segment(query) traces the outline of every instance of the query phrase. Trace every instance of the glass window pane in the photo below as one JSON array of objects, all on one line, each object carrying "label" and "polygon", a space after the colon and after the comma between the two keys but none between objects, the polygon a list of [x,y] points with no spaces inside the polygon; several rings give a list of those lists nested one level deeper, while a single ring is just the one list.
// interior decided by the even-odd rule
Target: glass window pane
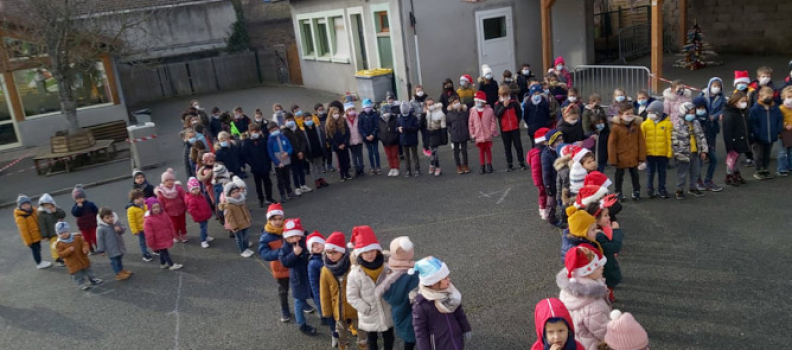
[{"label": "glass window pane", "polygon": [[380,57],[381,67],[378,68],[393,68],[393,56],[391,46],[391,40],[389,36],[385,37],[379,37],[377,38]]},{"label": "glass window pane", "polygon": [[97,62],[87,67],[89,68],[76,72],[74,78],[72,86],[78,103],[78,107],[83,107],[100,104],[108,103],[112,102],[110,98],[109,84],[107,80],[107,75],[104,69],[102,62]]},{"label": "glass window pane", "polygon": [[46,56],[46,54],[42,51],[42,47],[38,45],[28,42],[13,38],[3,38],[4,40],[9,59],[13,60],[20,58],[28,58],[33,57]]},{"label": "glass window pane", "polygon": [[349,44],[347,36],[345,29],[343,17],[336,17],[331,20],[333,20],[334,32],[332,37],[333,41],[335,57],[348,58],[350,54],[349,51]]},{"label": "glass window pane", "polygon": [[325,56],[330,54],[327,31],[327,23],[319,23],[317,20],[316,27],[316,46],[318,56]]},{"label": "glass window pane", "polygon": [[496,18],[488,18],[483,20],[484,40],[488,40],[506,37],[506,17],[498,17]]},{"label": "glass window pane", "polygon": [[9,123],[0,125],[0,145],[5,145],[14,143],[18,142],[18,140],[14,127],[13,123]]},{"label": "glass window pane", "polygon": [[390,32],[389,27],[389,23],[387,13],[387,11],[383,11],[381,12],[376,12],[375,14],[376,26],[377,33],[386,33]]},{"label": "glass window pane", "polygon": [[11,112],[9,106],[9,102],[4,92],[3,85],[4,83],[2,77],[0,77],[0,122],[5,121],[11,120]]},{"label": "glass window pane", "polygon": [[301,22],[301,38],[303,45],[303,54],[309,56],[314,54],[313,36],[312,33],[311,26],[309,21],[306,20]]},{"label": "glass window pane", "polygon": [[[24,113],[27,117],[60,111],[60,102],[57,84],[51,73],[46,68],[37,68],[24,70],[14,71],[13,76],[21,100]],[[100,60],[81,69],[76,69],[72,81],[72,88],[74,92],[78,107],[84,107],[112,102],[110,96],[109,85],[104,67]]]}]

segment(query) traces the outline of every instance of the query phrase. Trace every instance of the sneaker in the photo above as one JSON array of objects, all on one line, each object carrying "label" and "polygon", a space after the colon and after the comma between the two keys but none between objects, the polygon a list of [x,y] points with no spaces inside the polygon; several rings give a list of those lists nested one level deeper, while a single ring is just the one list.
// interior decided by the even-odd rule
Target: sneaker
[{"label": "sneaker", "polygon": [[393,177],[394,175],[394,170],[396,169],[390,169],[387,175],[389,177]]},{"label": "sneaker", "polygon": [[410,171],[406,171],[404,174],[405,179],[406,178],[410,178],[411,177],[411,173]]},{"label": "sneaker", "polygon": [[680,200],[684,199],[684,193],[685,192],[677,190],[679,191],[676,191],[676,199]]},{"label": "sneaker", "polygon": [[184,266],[181,264],[175,264],[171,266],[168,268],[172,271],[178,270],[182,268]]},{"label": "sneaker", "polygon": [[305,313],[308,314],[312,313],[316,311],[315,307],[308,305],[303,309],[304,314]]},{"label": "sneaker", "polygon": [[704,197],[704,193],[697,189],[695,189],[690,191],[687,193],[695,197],[699,198]]},{"label": "sneaker", "polygon": [[431,157],[431,152],[427,149],[423,149],[423,153],[427,158]]},{"label": "sneaker", "polygon": [[638,191],[634,191],[631,197],[632,199],[632,200],[636,201],[640,200],[640,192]]},{"label": "sneaker", "polygon": [[275,203],[276,201],[272,198],[267,198],[264,200],[264,204],[267,205],[269,205]]},{"label": "sneaker", "polygon": [[651,199],[656,197],[655,192],[653,189],[648,189],[647,192],[647,197]]},{"label": "sneaker", "polygon": [[159,256],[160,254],[158,252],[154,251],[150,254],[153,256]]},{"label": "sneaker", "polygon": [[752,159],[747,159],[744,163],[745,166],[748,167],[752,167],[756,164],[755,163]]},{"label": "sneaker", "polygon": [[316,335],[317,332],[315,328],[307,324],[304,324],[300,326],[299,330],[304,334],[311,336]]},{"label": "sneaker", "polygon": [[766,179],[764,175],[760,172],[755,172],[753,175],[753,176],[755,179],[762,180]]},{"label": "sneaker", "polygon": [[775,178],[770,174],[770,172],[766,170],[764,172],[763,170],[763,175],[765,178],[766,179],[771,179]]},{"label": "sneaker", "polygon": [[166,264],[161,264],[160,267],[162,269],[167,269],[169,266]]},{"label": "sneaker", "polygon": [[83,285],[79,288],[83,291],[89,291],[92,287],[88,285]]},{"label": "sneaker", "polygon": [[668,199],[670,197],[667,191],[665,190],[660,190],[659,193],[659,197],[664,199]]},{"label": "sneaker", "polygon": [[90,282],[92,286],[97,286],[103,284],[104,282],[103,280],[96,278],[92,279],[91,278]]},{"label": "sneaker", "polygon": [[382,173],[381,167],[380,169],[378,166],[375,170],[375,173],[379,175],[380,174]]},{"label": "sneaker", "polygon": [[520,167],[522,171],[526,171],[528,168],[525,163],[521,163],[520,166]]},{"label": "sneaker", "polygon": [[301,186],[301,191],[304,193],[311,192],[312,190],[311,188],[306,185],[302,185],[304,186]]},{"label": "sneaker", "polygon": [[216,239],[212,236],[207,236],[206,241],[207,242],[211,242],[215,240]]},{"label": "sneaker", "polygon": [[441,168],[437,167],[434,172],[434,176],[436,176],[436,177],[441,175]]},{"label": "sneaker", "polygon": [[400,175],[400,170],[398,169],[393,169],[394,171],[394,175],[392,176],[396,177]]},{"label": "sneaker", "polygon": [[187,236],[183,236],[180,240],[181,243],[187,243],[188,241],[189,240],[185,237]]},{"label": "sneaker", "polygon": [[294,192],[294,195],[299,196],[303,195],[302,194],[301,188],[296,188]]},{"label": "sneaker", "polygon": [[201,247],[205,249],[205,248],[209,248],[209,243],[206,241],[202,242],[201,243]]},{"label": "sneaker", "polygon": [[415,177],[417,177],[421,176],[421,172],[420,170],[416,170],[415,173]]},{"label": "sneaker", "polygon": [[331,337],[331,347],[333,348],[337,348],[338,346],[338,338],[336,334],[335,333],[333,337]]},{"label": "sneaker", "polygon": [[429,174],[433,174],[435,171],[435,167],[432,165],[429,166],[429,170],[428,172]]},{"label": "sneaker", "polygon": [[706,181],[705,184],[706,190],[708,190],[714,192],[719,192],[723,190],[724,189],[720,186],[716,184],[711,181]]},{"label": "sneaker", "polygon": [[291,317],[287,316],[283,316],[280,318],[280,322],[283,323],[289,323],[291,321]]},{"label": "sneaker", "polygon": [[173,242],[175,243],[179,242],[179,239],[177,238],[173,238]]},{"label": "sneaker", "polygon": [[264,207],[264,201],[263,199],[259,199],[259,207],[262,208]]},{"label": "sneaker", "polygon": [[545,209],[540,209],[542,208],[538,209],[540,217],[543,220],[547,220],[547,213]]},{"label": "sneaker", "polygon": [[147,254],[147,255],[142,256],[142,260],[146,262],[148,262],[153,261],[153,257],[152,256]]},{"label": "sneaker", "polygon": [[42,261],[37,265],[37,269],[45,269],[51,267],[52,265],[50,262],[46,261]]},{"label": "sneaker", "polygon": [[509,164],[507,166],[506,172],[512,172],[513,170],[513,165]]},{"label": "sneaker", "polygon": [[782,171],[780,172],[776,172],[776,176],[783,177],[787,177],[789,176],[789,172],[787,171]]},{"label": "sneaker", "polygon": [[619,192],[617,192],[617,197],[619,201],[622,201],[626,199],[626,198],[623,193]]},{"label": "sneaker", "polygon": [[695,188],[700,191],[702,191],[707,190],[707,189],[703,181],[702,180],[698,180],[695,185]]},{"label": "sneaker", "polygon": [[242,257],[247,258],[251,257],[254,253],[249,249],[247,249],[241,253],[241,255]]},{"label": "sneaker", "polygon": [[65,263],[64,262],[60,260],[56,260],[56,266],[59,267],[65,267]]}]

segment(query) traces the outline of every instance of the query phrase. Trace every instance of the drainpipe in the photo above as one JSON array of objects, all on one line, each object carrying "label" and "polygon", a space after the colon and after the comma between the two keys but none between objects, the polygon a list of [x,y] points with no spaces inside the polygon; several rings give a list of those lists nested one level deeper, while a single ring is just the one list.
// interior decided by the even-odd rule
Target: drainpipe
[{"label": "drainpipe", "polygon": [[[410,92],[412,88],[409,71],[409,57],[406,45],[404,45],[405,35],[404,23],[403,18],[403,9],[402,0],[398,0],[399,16],[402,20],[401,35],[403,43],[402,45],[405,68],[405,76],[407,88],[407,100],[409,100]],[[410,24],[414,27],[415,23],[412,13],[413,6],[412,5],[412,0],[411,1],[410,20]],[[418,59],[415,60],[419,63]],[[420,75],[420,68],[419,73]]]}]

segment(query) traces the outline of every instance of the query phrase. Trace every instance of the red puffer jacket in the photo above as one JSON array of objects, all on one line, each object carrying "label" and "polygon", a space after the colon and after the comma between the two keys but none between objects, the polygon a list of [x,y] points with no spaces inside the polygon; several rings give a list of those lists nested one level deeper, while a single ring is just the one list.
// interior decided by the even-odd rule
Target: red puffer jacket
[{"label": "red puffer jacket", "polygon": [[152,214],[150,211],[145,214],[144,231],[148,247],[155,251],[157,250],[168,249],[173,246],[173,240],[176,236],[176,232],[170,217],[163,212],[157,215]]},{"label": "red puffer jacket", "polygon": [[542,174],[541,153],[541,147],[535,147],[528,152],[527,157],[527,161],[531,168],[531,172],[533,181],[535,186],[540,188],[544,188],[543,178]]},{"label": "red puffer jacket", "polygon": [[185,203],[188,211],[196,223],[204,222],[210,219],[212,215],[211,209],[206,199],[202,194],[194,195],[191,193],[187,193],[184,198]]},{"label": "red puffer jacket", "polygon": [[174,186],[176,190],[175,196],[173,198],[169,198],[166,194],[162,184],[155,188],[155,192],[164,212],[169,216],[179,216],[185,214],[186,208],[184,199],[185,195],[185,191],[178,181]]},{"label": "red puffer jacket", "polygon": [[513,99],[512,98],[505,107],[503,102],[496,103],[494,112],[499,121],[502,132],[508,132],[519,129],[519,121],[522,120],[522,112],[520,104]]}]

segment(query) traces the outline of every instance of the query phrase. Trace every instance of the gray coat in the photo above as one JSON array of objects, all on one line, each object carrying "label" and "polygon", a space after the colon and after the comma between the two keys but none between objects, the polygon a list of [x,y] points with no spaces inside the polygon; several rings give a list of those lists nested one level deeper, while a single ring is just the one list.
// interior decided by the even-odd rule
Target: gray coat
[{"label": "gray coat", "polygon": [[[116,257],[126,253],[125,244],[122,235],[126,230],[123,225],[119,222],[116,214],[114,212],[114,225],[109,225],[104,222],[97,216],[98,227],[96,232],[97,246],[96,253],[106,253],[108,257]],[[122,232],[116,232],[114,227],[120,227]]]},{"label": "gray coat", "polygon": [[42,238],[57,238],[57,234],[55,231],[55,227],[56,223],[62,220],[66,217],[66,213],[60,208],[56,207],[56,209],[52,214],[46,211],[43,206],[38,208],[38,218],[39,228]]}]

